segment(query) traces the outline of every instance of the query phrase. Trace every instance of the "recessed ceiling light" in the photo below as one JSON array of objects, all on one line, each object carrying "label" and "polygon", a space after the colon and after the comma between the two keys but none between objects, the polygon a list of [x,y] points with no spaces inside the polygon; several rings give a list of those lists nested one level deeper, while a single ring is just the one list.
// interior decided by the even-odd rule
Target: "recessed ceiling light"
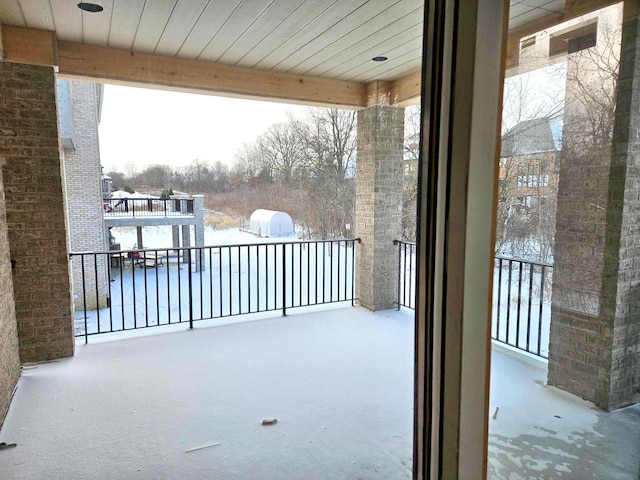
[{"label": "recessed ceiling light", "polygon": [[377,57],[373,57],[372,60],[378,62],[382,62],[387,60],[389,59],[385,56],[375,56]]},{"label": "recessed ceiling light", "polygon": [[81,9],[81,10],[93,13],[97,13],[103,11],[103,7],[100,5],[94,3],[82,2],[81,2],[76,5]]}]

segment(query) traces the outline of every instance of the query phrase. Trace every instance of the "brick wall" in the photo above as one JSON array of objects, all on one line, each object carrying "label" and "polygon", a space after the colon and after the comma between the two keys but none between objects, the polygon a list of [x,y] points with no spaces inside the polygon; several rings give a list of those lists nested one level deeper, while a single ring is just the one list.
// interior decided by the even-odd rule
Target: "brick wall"
[{"label": "brick wall", "polygon": [[20,367],[16,321],[11,274],[11,269],[5,207],[3,183],[2,178],[2,167],[3,161],[0,157],[0,427],[6,413],[13,390],[19,377]]},{"label": "brick wall", "polygon": [[[588,72],[572,76],[572,69],[588,67],[587,60],[596,64],[600,61],[597,50],[586,56],[580,54],[570,55],[567,64],[567,101],[565,108],[564,140],[560,173],[552,309],[548,383],[576,394],[607,410],[620,407],[639,401],[640,377],[640,136],[640,59],[639,24],[637,20],[624,24],[619,75],[606,79],[606,75],[590,76]],[[590,134],[584,103],[583,86],[589,84],[603,92],[613,89],[617,86],[615,111],[613,133],[599,138]],[[615,7],[599,23],[599,39],[603,29],[620,23],[621,11]]]},{"label": "brick wall", "polygon": [[73,355],[74,348],[67,245],[56,110],[55,75],[52,68],[0,63],[0,154],[7,158],[3,170],[10,257],[16,263],[12,274],[21,361],[26,362],[52,359]]},{"label": "brick wall", "polygon": [[397,298],[398,248],[393,245],[393,240],[400,239],[402,231],[403,159],[404,119],[404,109],[390,106],[372,106],[358,112],[356,192],[356,235],[362,239],[357,260],[357,292],[361,305],[371,310],[378,310],[392,307]]},{"label": "brick wall", "polygon": [[[640,134],[640,19],[625,22],[623,26],[623,37],[619,78],[613,153],[612,189],[616,194],[612,200],[617,202],[619,214],[613,239],[619,239],[616,265],[617,276],[609,289],[615,288],[615,301],[610,380],[609,405],[620,406],[640,401]],[[616,174],[625,171],[624,176]]]},{"label": "brick wall", "polygon": [[[96,88],[95,84],[84,82],[70,82],[70,94],[74,129],[73,135],[74,149],[63,149],[64,182],[69,236],[69,248],[71,252],[87,252],[108,250],[107,234],[103,219],[102,209],[101,172],[98,137]],[[80,257],[75,257],[71,260],[72,268],[72,283],[75,309],[84,308],[85,302],[88,309],[95,309],[97,304],[105,308],[108,291],[108,270],[105,256],[98,256],[97,261],[97,279],[93,257],[85,257],[84,266],[85,273],[83,294],[82,267]]]}]

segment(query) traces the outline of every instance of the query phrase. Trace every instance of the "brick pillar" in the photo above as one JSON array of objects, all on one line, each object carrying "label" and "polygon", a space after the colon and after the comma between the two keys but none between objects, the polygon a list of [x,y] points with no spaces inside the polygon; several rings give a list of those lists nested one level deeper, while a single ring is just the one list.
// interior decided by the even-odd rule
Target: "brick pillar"
[{"label": "brick pillar", "polygon": [[640,24],[638,19],[624,23],[613,135],[595,143],[585,136],[584,124],[580,120],[584,113],[571,85],[571,69],[576,67],[575,57],[584,62],[586,56],[569,55],[564,141],[560,173],[551,326],[548,383],[592,401],[601,408],[610,410],[639,401],[640,377],[640,135]]},{"label": "brick pillar", "polygon": [[393,307],[397,296],[397,278],[398,258],[397,247],[393,245],[393,240],[401,238],[402,226],[403,156],[404,124],[404,109],[382,105],[374,105],[358,112],[357,143],[356,202],[356,235],[362,239],[357,260],[356,272],[357,292],[361,305],[373,311]]},{"label": "brick pillar", "polygon": [[[186,248],[191,247],[191,238],[190,225],[182,225],[182,247]],[[183,250],[182,253],[184,262],[189,262],[189,250]]]},{"label": "brick pillar", "polygon": [[0,62],[0,154],[7,159],[3,171],[10,256],[14,263],[13,284],[21,360],[25,362],[59,358],[74,355],[74,338],[70,291],[69,268],[56,107],[55,75],[52,67],[40,67]]},{"label": "brick pillar", "polygon": [[[193,195],[195,224],[194,225],[194,239],[196,247],[203,247],[205,242],[204,231],[204,195]],[[202,249],[196,253],[195,263],[196,261],[195,271],[202,271],[206,270],[205,251],[206,250]]]},{"label": "brick pillar", "polygon": [[175,249],[180,247],[180,226],[178,225],[173,225],[172,228],[172,245]]},{"label": "brick pillar", "polygon": [[3,161],[0,157],[0,428],[8,408],[10,399],[20,373],[20,364],[12,279],[11,275],[10,250],[8,237],[2,175]]},{"label": "brick pillar", "polygon": [[136,234],[137,238],[136,247],[138,249],[144,249],[143,240],[143,234],[142,227],[140,226],[136,226]]}]

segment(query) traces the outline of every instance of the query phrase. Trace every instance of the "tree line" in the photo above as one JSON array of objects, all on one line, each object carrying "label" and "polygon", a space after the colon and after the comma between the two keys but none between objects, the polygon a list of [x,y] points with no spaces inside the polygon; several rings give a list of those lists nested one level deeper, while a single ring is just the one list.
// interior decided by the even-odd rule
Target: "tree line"
[{"label": "tree line", "polygon": [[[197,159],[183,167],[154,164],[139,170],[134,162],[125,163],[124,172],[107,172],[113,182],[114,189],[145,189],[166,194],[175,191],[204,194],[207,208],[234,216],[247,218],[255,208],[267,208],[287,211],[308,237],[323,238],[348,237],[354,235],[356,157],[357,111],[323,108],[310,108],[303,117],[297,118],[290,114],[285,121],[274,123],[251,143],[244,144],[235,154],[232,164]],[[406,238],[413,241],[415,234],[415,210],[417,155],[419,120],[416,108],[408,108],[406,144],[405,193],[403,224]]]}]

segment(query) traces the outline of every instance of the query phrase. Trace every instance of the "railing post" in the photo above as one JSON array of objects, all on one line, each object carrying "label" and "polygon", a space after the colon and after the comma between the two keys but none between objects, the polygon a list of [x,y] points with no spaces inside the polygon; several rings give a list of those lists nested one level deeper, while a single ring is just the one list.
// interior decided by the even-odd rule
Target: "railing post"
[{"label": "railing post", "polygon": [[286,316],[286,254],[286,244],[282,242],[282,302],[283,316]]},{"label": "railing post", "polygon": [[401,307],[400,300],[401,302],[401,250],[402,246],[400,241],[394,239],[393,244],[398,246],[398,260],[397,291],[397,310],[399,311]]},{"label": "railing post", "polygon": [[[84,324],[85,342],[85,346],[88,342],[88,335],[87,316],[86,293],[86,283],[85,272],[84,259],[84,255],[80,255],[81,265],[82,284],[83,296],[83,306]],[[74,322],[74,330],[75,328],[75,320]],[[75,304],[75,298],[74,301]]]},{"label": "railing post", "polygon": [[187,267],[188,275],[188,282],[189,304],[189,328],[193,330],[193,298],[192,294],[193,292],[192,287],[191,258],[191,248],[187,249],[188,264],[187,262],[188,269]]}]

